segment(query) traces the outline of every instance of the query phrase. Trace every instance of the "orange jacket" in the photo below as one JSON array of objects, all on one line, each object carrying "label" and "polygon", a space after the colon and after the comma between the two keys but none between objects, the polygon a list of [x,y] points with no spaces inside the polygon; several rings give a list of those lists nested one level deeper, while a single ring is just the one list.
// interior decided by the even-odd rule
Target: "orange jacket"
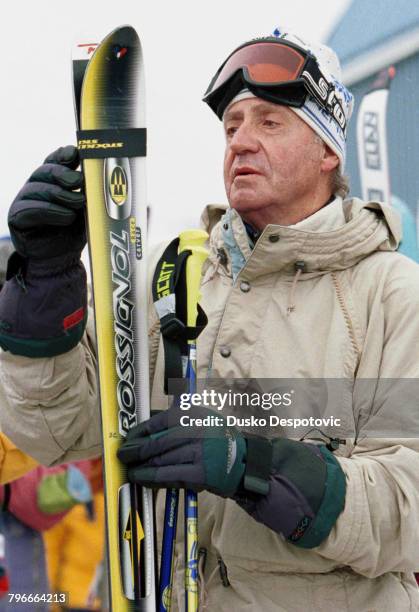
[{"label": "orange jacket", "polygon": [[0,432],[0,484],[4,484],[20,477],[37,466],[38,464],[33,458],[27,455],[17,448],[7,437],[4,433]]}]

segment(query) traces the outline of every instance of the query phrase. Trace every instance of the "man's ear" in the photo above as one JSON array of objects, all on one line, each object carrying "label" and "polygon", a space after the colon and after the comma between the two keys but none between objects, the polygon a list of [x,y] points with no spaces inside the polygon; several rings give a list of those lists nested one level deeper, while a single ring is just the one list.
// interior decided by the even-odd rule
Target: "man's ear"
[{"label": "man's ear", "polygon": [[338,167],[339,163],[339,158],[336,154],[329,146],[325,144],[323,151],[323,156],[321,164],[321,170],[326,173],[332,172],[336,168]]}]

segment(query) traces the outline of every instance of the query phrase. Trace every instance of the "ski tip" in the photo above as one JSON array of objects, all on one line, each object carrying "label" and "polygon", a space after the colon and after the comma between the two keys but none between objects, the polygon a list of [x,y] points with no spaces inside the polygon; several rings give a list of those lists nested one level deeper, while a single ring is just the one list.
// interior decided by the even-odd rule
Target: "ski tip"
[{"label": "ski tip", "polygon": [[[89,36],[83,35],[74,40],[72,52],[72,60],[90,60],[99,45],[105,41],[114,38],[121,37],[122,40],[134,41],[139,38],[135,28],[129,25],[123,25],[116,28],[104,35]],[[122,45],[115,44],[115,54],[118,59],[121,58],[126,54],[128,49]]]}]

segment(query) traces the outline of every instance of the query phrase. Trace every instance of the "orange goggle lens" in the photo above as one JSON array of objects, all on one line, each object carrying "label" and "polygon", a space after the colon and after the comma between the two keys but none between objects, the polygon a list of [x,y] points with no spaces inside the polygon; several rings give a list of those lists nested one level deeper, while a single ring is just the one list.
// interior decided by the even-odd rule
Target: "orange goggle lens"
[{"label": "orange goggle lens", "polygon": [[229,79],[239,69],[247,68],[248,74],[252,81],[256,83],[266,83],[278,84],[296,80],[301,74],[306,59],[306,55],[291,47],[275,43],[263,43],[255,40],[255,44],[251,44],[241,48],[232,55],[225,63],[211,89],[213,91],[219,87]]}]

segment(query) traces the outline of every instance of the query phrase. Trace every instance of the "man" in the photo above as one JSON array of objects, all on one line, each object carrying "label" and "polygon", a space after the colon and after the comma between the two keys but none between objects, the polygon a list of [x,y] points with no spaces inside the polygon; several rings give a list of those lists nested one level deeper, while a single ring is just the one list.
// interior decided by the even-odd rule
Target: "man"
[{"label": "man", "polygon": [[[353,98],[339,82],[339,66],[331,49],[309,46],[289,34],[281,38],[253,40],[232,53],[211,82],[205,100],[223,121],[226,138],[224,177],[230,209],[208,208],[203,219],[211,233],[209,262],[202,279],[202,304],[209,321],[198,342],[199,376],[217,379],[338,379],[346,382],[332,407],[348,432],[344,441],[307,430],[302,441],[292,440],[292,432],[252,436],[222,421],[215,436],[212,427],[182,437],[164,411],[131,431],[120,452],[132,480],[155,487],[180,486],[202,491],[199,496],[199,541],[207,559],[200,586],[209,610],[298,611],[419,610],[419,595],[412,575],[417,563],[419,500],[419,441],[415,438],[417,419],[394,380],[419,378],[418,342],[419,270],[416,264],[394,252],[399,240],[399,223],[388,206],[353,199],[342,202],[346,128]],[[55,153],[36,171],[12,204],[9,220],[17,252],[9,264],[9,280],[0,301],[2,379],[7,396],[2,416],[4,432],[41,462],[50,464],[96,453],[100,449],[93,335],[89,327],[80,342],[85,316],[85,276],[78,259],[84,242],[82,215],[83,197],[76,150],[68,147]],[[168,405],[163,393],[163,354],[156,311],[150,307],[150,348],[153,409]],[[175,567],[176,599],[182,608],[183,563]],[[385,439],[383,424],[393,423],[396,409],[400,422]],[[188,411],[190,416],[205,417],[209,412],[201,407]],[[316,410],[324,417],[331,406],[318,401]],[[394,381],[384,389],[377,383],[388,377]],[[62,327],[78,313],[75,326]],[[374,381],[363,389],[363,378]]]}]

